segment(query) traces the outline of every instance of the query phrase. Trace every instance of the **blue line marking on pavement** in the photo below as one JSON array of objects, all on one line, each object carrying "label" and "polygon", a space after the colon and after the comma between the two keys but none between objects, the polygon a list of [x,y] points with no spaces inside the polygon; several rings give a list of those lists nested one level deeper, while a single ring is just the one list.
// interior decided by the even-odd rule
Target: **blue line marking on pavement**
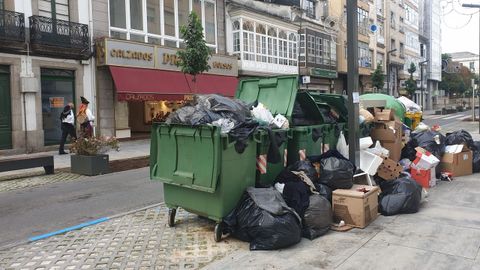
[{"label": "blue line marking on pavement", "polygon": [[108,217],[104,217],[98,219],[83,223],[70,227],[60,230],[52,232],[37,236],[31,237],[28,239],[30,243],[31,242],[47,238],[56,235],[65,233],[74,230],[81,229],[81,228],[93,225],[104,222],[109,220],[109,218]]}]

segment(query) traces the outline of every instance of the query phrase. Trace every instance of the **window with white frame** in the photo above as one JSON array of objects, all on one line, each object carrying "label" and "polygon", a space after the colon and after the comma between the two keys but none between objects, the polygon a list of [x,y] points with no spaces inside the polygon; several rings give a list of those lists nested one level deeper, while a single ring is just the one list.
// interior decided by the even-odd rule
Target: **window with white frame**
[{"label": "window with white frame", "polygon": [[301,62],[305,62],[306,60],[306,36],[305,34],[301,34],[300,36],[299,57],[299,61]]},{"label": "window with white frame", "polygon": [[382,65],[382,71],[384,67],[385,67],[384,64],[384,54],[380,53],[377,53],[376,57],[376,61],[377,65]]},{"label": "window with white frame", "polygon": [[407,23],[415,28],[418,28],[418,12],[416,11],[411,7],[407,5],[406,5],[405,9],[406,19]]},{"label": "window with white frame", "polygon": [[316,58],[317,54],[316,55],[315,40],[315,36],[311,35],[308,35],[307,38],[307,62],[314,63],[316,62]]},{"label": "window with white frame", "polygon": [[406,47],[411,50],[417,52],[420,50],[420,44],[418,34],[415,33],[410,31],[406,31],[405,35],[406,41]]},{"label": "window with white frame", "polygon": [[195,11],[202,23],[204,30],[204,36],[208,46],[215,51],[217,46],[217,39],[216,26],[217,22],[216,13],[216,4],[214,0],[109,0],[109,10],[110,32],[111,37],[174,47],[182,47],[183,42],[179,28],[187,23],[189,12]]},{"label": "window with white frame", "polygon": [[384,22],[382,21],[378,21],[377,24],[377,42],[381,44],[383,44],[385,43],[385,39]]},{"label": "window with white frame", "polygon": [[323,42],[321,37],[316,37],[315,40],[316,41],[315,48],[315,63],[318,64],[322,64],[323,52]]},{"label": "window with white frame", "polygon": [[306,13],[307,16],[315,19],[315,4],[314,0],[304,0],[303,3],[303,8]]},{"label": "window with white frame", "polygon": [[307,61],[311,66],[311,64],[318,65],[336,65],[336,43],[329,38],[325,36],[315,35],[310,33],[307,37]]},{"label": "window with white frame", "polygon": [[254,20],[245,18],[232,18],[233,53],[239,56],[239,59],[243,60],[261,62],[284,65],[297,66],[298,62],[298,39],[297,34],[265,23],[258,22]]}]

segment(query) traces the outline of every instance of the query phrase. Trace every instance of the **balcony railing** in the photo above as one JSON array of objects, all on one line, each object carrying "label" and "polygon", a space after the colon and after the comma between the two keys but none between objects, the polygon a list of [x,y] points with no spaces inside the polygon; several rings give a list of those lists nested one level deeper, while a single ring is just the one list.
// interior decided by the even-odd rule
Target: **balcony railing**
[{"label": "balcony railing", "polygon": [[30,24],[30,42],[33,50],[41,54],[45,54],[51,56],[79,59],[88,59],[90,56],[90,39],[88,29],[88,25],[40,16],[32,16],[29,18]]},{"label": "balcony railing", "polygon": [[25,42],[25,22],[24,15],[25,14],[6,10],[0,10],[0,49],[14,50],[23,49]]}]

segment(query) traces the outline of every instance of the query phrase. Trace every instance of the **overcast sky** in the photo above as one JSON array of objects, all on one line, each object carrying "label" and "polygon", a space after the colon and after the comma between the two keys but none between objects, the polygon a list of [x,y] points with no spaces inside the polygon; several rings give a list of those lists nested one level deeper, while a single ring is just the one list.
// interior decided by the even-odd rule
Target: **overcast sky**
[{"label": "overcast sky", "polygon": [[[480,4],[480,0],[441,0],[441,6],[445,8],[442,9],[443,14],[441,32],[442,30],[442,52],[447,53],[465,51],[472,52],[478,54],[479,50],[479,35],[480,31],[479,26],[479,16],[478,9],[466,8],[461,7],[461,3]],[[465,15],[463,14],[471,14],[476,12],[473,16]],[[456,10],[452,10],[452,4],[455,9]]]}]

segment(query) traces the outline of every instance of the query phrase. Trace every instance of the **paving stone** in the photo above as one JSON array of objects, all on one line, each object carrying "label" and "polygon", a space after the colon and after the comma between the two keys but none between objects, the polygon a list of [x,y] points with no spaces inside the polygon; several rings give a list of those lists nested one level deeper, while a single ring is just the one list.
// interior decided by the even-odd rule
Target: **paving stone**
[{"label": "paving stone", "polygon": [[64,172],[56,172],[55,174],[49,175],[27,175],[26,177],[13,179],[9,180],[4,180],[5,178],[0,177],[0,192],[12,191],[13,190],[36,187],[48,184],[77,180],[78,179],[88,179],[81,175]]},{"label": "paving stone", "polygon": [[40,267],[47,269],[115,269],[189,269],[198,268],[220,258],[240,248],[247,250],[249,244],[230,238],[225,242],[216,243],[213,239],[214,222],[197,216],[181,209],[177,210],[176,226],[172,228],[166,226],[168,214],[168,209],[162,206],[145,210],[92,226],[36,242],[0,251],[0,269],[11,267],[17,269],[21,267],[31,270]]}]

